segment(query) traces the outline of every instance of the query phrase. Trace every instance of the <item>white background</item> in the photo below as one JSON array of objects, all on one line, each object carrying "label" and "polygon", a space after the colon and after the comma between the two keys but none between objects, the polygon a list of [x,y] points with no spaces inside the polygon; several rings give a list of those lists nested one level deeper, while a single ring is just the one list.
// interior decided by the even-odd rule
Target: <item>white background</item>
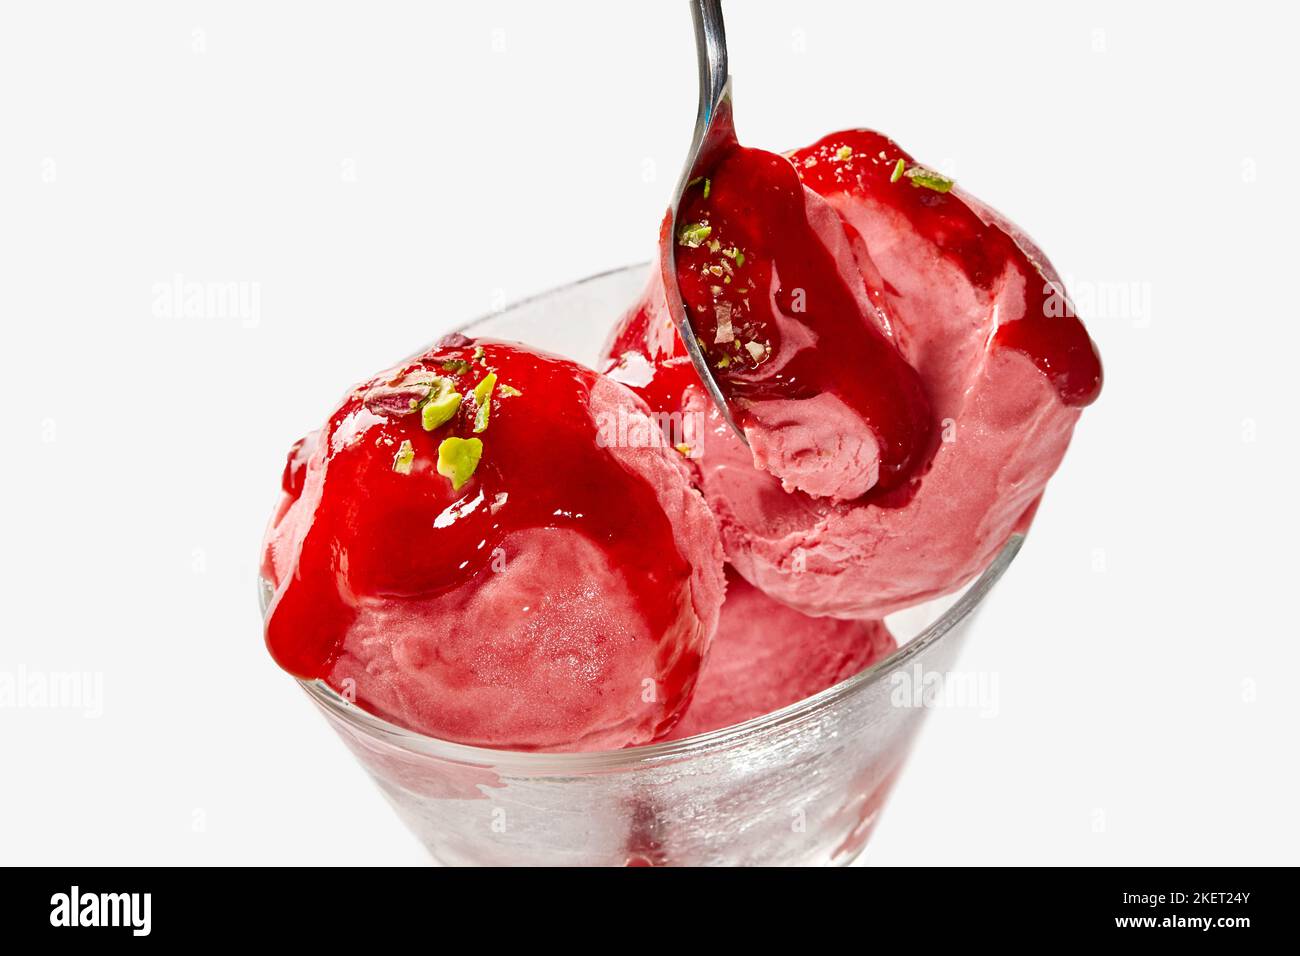
[{"label": "white background", "polygon": [[[648,256],[694,120],[694,61],[685,1],[649,3],[6,3],[0,16],[0,542],[0,671],[100,673],[104,711],[0,707],[0,863],[424,863],[426,858],[318,715],[264,652],[254,596],[258,546],[288,444],[321,419],[342,389],[459,322],[509,300]],[[1296,745],[1300,639],[1290,603],[1297,581],[1297,169],[1295,31],[1267,4],[732,2],[727,7],[741,137],[780,150],[847,126],[873,125],[1025,226],[1065,273],[1106,362],[1106,392],[1086,413],[1025,550],[976,625],[961,665],[998,679],[997,716],[952,709],[933,714],[865,858],[868,863],[1300,863]],[[256,321],[160,316],[153,287],[184,281],[247,283],[261,294]]]}]

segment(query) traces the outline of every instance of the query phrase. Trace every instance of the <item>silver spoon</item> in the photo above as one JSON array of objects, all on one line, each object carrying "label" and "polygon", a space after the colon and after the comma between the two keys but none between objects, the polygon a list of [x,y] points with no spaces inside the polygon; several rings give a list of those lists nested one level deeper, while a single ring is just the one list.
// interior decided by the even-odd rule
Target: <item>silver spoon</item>
[{"label": "silver spoon", "polygon": [[699,99],[693,139],[683,171],[675,190],[671,208],[671,230],[669,236],[669,275],[665,277],[665,289],[668,305],[687,353],[707,391],[727,423],[743,442],[748,443],[733,417],[727,401],[712,373],[693,331],[677,280],[676,261],[679,209],[688,186],[709,171],[719,153],[735,141],[732,114],[731,89],[721,0],[690,0],[696,39],[699,82]]}]

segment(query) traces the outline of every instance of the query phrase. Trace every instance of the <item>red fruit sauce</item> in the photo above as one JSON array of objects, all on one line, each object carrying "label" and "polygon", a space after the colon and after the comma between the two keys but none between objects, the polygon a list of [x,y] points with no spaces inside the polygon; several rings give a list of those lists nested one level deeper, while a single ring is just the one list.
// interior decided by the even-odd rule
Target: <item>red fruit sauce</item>
[{"label": "red fruit sauce", "polygon": [[[706,178],[687,190],[678,218],[677,277],[692,326],[717,380],[742,428],[750,419],[748,403],[834,394],[866,421],[880,445],[880,478],[872,493],[878,495],[899,487],[927,462],[936,445],[935,422],[921,379],[863,309],[873,307],[856,297],[827,248],[808,222],[804,190],[796,170],[786,158],[761,150],[736,146],[721,156]],[[707,226],[707,236],[698,239],[699,226]]]},{"label": "red fruit sauce", "polygon": [[[325,678],[337,658],[361,599],[428,598],[478,586],[500,541],[516,530],[546,527],[578,530],[607,553],[610,565],[622,569],[649,634],[668,634],[678,609],[665,595],[677,593],[692,569],[678,551],[672,528],[648,482],[626,470],[598,440],[590,396],[597,374],[565,360],[519,346],[456,336],[394,372],[355,388],[331,418],[319,441],[326,442],[323,489],[289,580],[281,582],[266,622],[266,643],[280,667],[304,679]],[[427,432],[409,402],[428,392],[419,382],[435,376],[449,378],[464,397],[453,419]],[[458,491],[436,468],[440,442],[450,437],[481,439],[484,448],[475,472]],[[677,661],[659,683],[666,706],[673,706],[694,680],[699,656],[665,648]],[[477,407],[470,393],[490,370],[498,375],[486,429],[474,432]],[[306,464],[299,443],[290,453],[283,486],[291,497],[303,493]],[[410,441],[414,457],[406,475],[394,468],[403,441]]]},{"label": "red fruit sauce", "polygon": [[[1048,378],[1066,405],[1083,407],[1095,401],[1102,387],[1102,369],[1096,348],[1065,298],[1064,290],[1053,287],[1029,253],[999,226],[985,221],[960,193],[916,186],[908,176],[894,176],[900,160],[905,170],[917,167],[913,158],[887,137],[867,129],[835,133],[791,154],[790,160],[804,184],[823,197],[842,192],[889,208],[900,214],[921,235],[929,239],[944,257],[957,264],[975,287],[990,291],[1008,267],[1024,278],[1024,307],[1003,311],[993,346],[1016,349],[1027,355]],[[835,159],[847,154],[848,160]]]},{"label": "red fruit sauce", "polygon": [[[825,391],[836,395],[868,421],[882,447],[880,482],[866,497],[882,505],[906,504],[909,492],[887,493],[922,473],[936,446],[935,424],[921,380],[869,316],[808,221],[803,186],[826,198],[842,192],[892,209],[959,266],[975,287],[990,290],[1008,268],[1023,274],[1024,307],[1003,312],[992,346],[1021,350],[1044,372],[1066,405],[1083,406],[1097,399],[1103,377],[1096,349],[1059,288],[1052,287],[1031,255],[998,225],[986,222],[961,194],[919,186],[904,172],[917,168],[912,158],[886,137],[865,129],[832,134],[786,157],[737,145],[723,151],[711,171],[688,188],[678,220],[678,236],[661,235],[661,246],[675,242],[678,280],[695,335],[741,426],[747,422],[746,400],[807,398]],[[608,349],[613,357],[639,351],[655,365],[654,379],[637,390],[656,410],[677,410],[685,387],[699,380],[671,329],[651,327],[656,312],[645,302],[623,321]]]}]

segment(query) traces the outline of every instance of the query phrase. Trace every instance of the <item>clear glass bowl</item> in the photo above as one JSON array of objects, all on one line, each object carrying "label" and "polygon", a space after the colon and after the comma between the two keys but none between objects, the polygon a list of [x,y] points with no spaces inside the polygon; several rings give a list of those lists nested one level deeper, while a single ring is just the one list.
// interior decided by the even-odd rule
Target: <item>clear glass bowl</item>
[{"label": "clear glass bowl", "polygon": [[[810,698],[742,724],[678,741],[609,752],[544,754],[474,748],[413,733],[362,711],[320,681],[300,683],[436,861],[450,865],[817,865],[849,863],[862,851],[927,709],[909,692],[899,694],[900,678],[949,673],[976,609],[1018,552],[1022,538],[1015,535],[981,576],[959,593],[891,617],[888,623],[902,646],[890,658]],[[614,322],[642,290],[649,266],[637,265],[602,274],[536,296],[467,325],[466,334],[517,340],[597,366],[600,348]]]}]

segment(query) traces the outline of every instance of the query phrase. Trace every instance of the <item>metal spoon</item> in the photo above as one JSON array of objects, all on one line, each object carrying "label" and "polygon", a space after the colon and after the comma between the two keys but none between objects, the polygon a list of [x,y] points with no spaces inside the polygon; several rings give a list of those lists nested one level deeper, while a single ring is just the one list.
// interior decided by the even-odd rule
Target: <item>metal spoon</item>
[{"label": "metal spoon", "polygon": [[727,401],[713,375],[692,329],[677,279],[676,262],[680,207],[688,186],[709,171],[720,152],[735,142],[725,33],[720,0],[690,0],[696,39],[699,82],[699,99],[693,139],[683,171],[675,190],[671,208],[668,273],[664,283],[668,305],[685,348],[703,384],[725,420],[742,441],[748,444],[732,415]]}]

